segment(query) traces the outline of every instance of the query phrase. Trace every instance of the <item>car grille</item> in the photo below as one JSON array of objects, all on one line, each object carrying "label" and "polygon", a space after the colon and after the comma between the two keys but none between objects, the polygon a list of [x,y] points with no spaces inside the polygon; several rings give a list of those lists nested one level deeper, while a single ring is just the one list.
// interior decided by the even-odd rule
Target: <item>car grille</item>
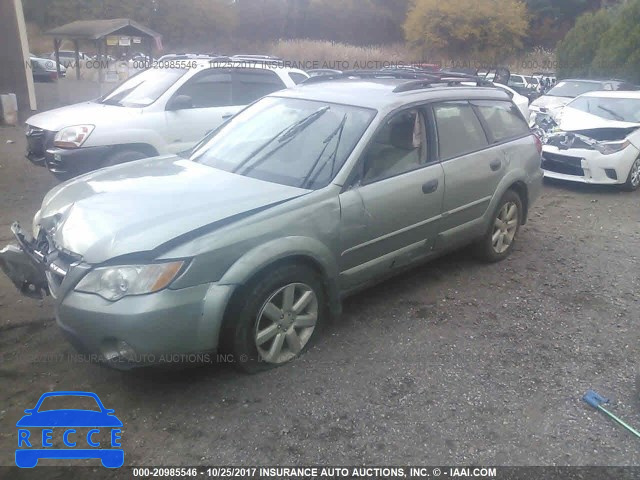
[{"label": "car grille", "polygon": [[46,130],[31,126],[28,126],[26,133],[27,143],[27,153],[29,157],[38,160],[44,160],[46,150],[53,147],[53,142],[57,132]]},{"label": "car grille", "polygon": [[584,176],[584,171],[582,167],[582,158],[563,155],[547,152],[543,152],[542,161],[542,166],[543,170],[564,174],[576,176]]},{"label": "car grille", "polygon": [[49,266],[46,270],[46,275],[50,293],[53,298],[56,298],[62,283],[73,264],[78,262],[79,258],[68,252],[57,249],[52,239],[47,235],[41,232],[39,237],[38,244],[41,251],[46,252],[46,262]]}]

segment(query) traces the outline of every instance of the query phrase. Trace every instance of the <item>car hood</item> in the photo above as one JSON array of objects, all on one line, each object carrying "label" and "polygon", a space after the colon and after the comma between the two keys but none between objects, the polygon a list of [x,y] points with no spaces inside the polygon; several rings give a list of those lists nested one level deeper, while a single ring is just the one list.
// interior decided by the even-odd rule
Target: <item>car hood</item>
[{"label": "car hood", "polygon": [[559,126],[562,131],[576,131],[598,129],[635,129],[640,127],[640,123],[628,122],[605,119],[599,116],[590,114],[570,107],[567,107],[561,112]]},{"label": "car hood", "polygon": [[58,131],[68,126],[89,124],[91,125],[116,123],[121,124],[129,116],[138,116],[142,109],[101,104],[91,101],[85,102],[66,106],[40,113],[29,118],[26,123],[32,126],[51,131]]},{"label": "car hood", "polygon": [[227,223],[310,192],[311,191],[264,181],[230,173],[174,156],[168,156],[142,160],[96,171],[60,185],[47,194],[43,202],[38,221],[57,246],[79,255],[89,264],[97,264],[113,258],[132,253],[150,252],[170,241],[196,231],[204,233]]}]

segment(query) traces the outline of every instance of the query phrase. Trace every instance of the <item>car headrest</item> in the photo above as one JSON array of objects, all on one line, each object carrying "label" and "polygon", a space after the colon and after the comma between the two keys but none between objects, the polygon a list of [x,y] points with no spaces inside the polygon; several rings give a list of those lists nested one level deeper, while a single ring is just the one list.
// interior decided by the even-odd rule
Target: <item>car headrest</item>
[{"label": "car headrest", "polygon": [[407,150],[412,150],[415,148],[413,142],[413,122],[402,122],[392,125],[390,133],[390,143],[396,148]]}]

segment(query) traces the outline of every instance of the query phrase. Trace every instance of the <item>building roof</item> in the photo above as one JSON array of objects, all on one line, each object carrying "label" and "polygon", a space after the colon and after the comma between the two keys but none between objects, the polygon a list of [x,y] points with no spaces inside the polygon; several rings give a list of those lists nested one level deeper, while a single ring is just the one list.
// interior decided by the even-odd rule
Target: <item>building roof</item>
[{"label": "building roof", "polygon": [[158,39],[162,37],[160,34],[130,19],[124,18],[117,19],[93,20],[81,20],[72,22],[53,29],[44,34],[60,38],[81,39],[95,40],[113,34],[133,35],[150,37]]}]

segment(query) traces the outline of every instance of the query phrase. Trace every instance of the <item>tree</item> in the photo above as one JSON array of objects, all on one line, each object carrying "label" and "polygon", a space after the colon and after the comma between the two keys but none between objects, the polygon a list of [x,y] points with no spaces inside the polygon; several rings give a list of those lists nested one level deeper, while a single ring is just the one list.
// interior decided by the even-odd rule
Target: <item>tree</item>
[{"label": "tree", "polygon": [[414,0],[404,26],[406,39],[411,46],[421,51],[422,55],[453,55],[464,61],[491,60],[499,60],[522,48],[528,27],[528,19],[526,5],[521,0],[452,0],[445,2],[438,0]]},{"label": "tree", "polygon": [[610,14],[611,26],[602,34],[598,50],[593,60],[592,73],[610,77],[612,76],[619,77],[632,82],[640,83],[640,0],[634,0]]},{"label": "tree", "polygon": [[587,13],[578,18],[575,25],[557,46],[556,57],[558,67],[557,72],[560,77],[586,77],[592,74],[592,62],[600,49],[603,37],[611,26],[611,15],[605,10],[601,10],[596,13]]}]

